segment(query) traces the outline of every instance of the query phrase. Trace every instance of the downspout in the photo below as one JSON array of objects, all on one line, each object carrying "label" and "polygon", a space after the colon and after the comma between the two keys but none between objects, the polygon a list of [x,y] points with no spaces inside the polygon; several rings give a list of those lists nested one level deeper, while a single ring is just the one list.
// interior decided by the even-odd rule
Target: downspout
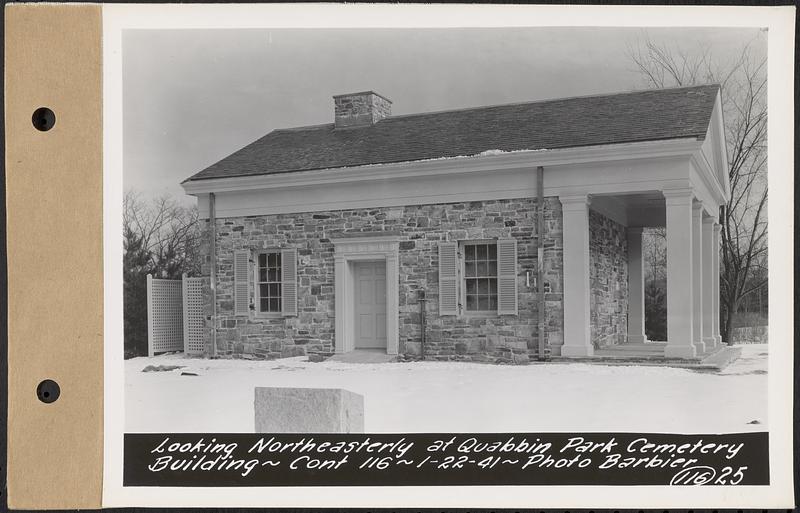
[{"label": "downspout", "polygon": [[425,359],[426,333],[426,299],[424,290],[419,290],[418,301],[420,305],[420,327],[421,331],[420,342],[420,359],[424,361]]},{"label": "downspout", "polygon": [[545,311],[544,272],[544,187],[543,166],[537,166],[537,270],[538,318],[538,360],[542,361],[545,360]]},{"label": "downspout", "polygon": [[210,234],[210,289],[212,309],[211,318],[211,339],[212,343],[211,352],[211,358],[217,358],[217,342],[216,338],[217,320],[216,287],[216,223],[215,200],[215,195],[213,192],[209,194],[209,212]]}]

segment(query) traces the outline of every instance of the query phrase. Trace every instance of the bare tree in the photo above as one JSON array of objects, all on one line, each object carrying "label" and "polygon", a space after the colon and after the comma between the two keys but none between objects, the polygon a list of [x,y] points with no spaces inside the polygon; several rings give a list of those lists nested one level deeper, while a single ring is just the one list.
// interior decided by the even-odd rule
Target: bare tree
[{"label": "bare tree", "polygon": [[147,354],[146,274],[151,274],[163,278],[178,278],[184,273],[192,275],[199,273],[199,263],[200,226],[196,207],[187,207],[180,204],[172,197],[166,196],[147,201],[134,191],[127,191],[123,201],[123,237],[124,251],[123,258],[124,308],[124,343],[126,357]]},{"label": "bare tree", "polygon": [[172,197],[167,195],[148,201],[142,200],[141,195],[133,191],[127,191],[123,201],[123,230],[126,248],[141,250],[146,253],[146,262],[139,264],[147,268],[147,272],[153,273],[164,278],[178,278],[182,273],[195,274],[199,271],[198,250],[200,242],[200,232],[197,208],[182,205]]},{"label": "bare tree", "polygon": [[642,241],[645,266],[645,327],[647,338],[654,341],[665,341],[667,335],[666,330],[667,326],[666,311],[666,231],[664,227],[647,228],[643,233]]},{"label": "bare tree", "polygon": [[635,68],[642,75],[647,86],[660,88],[715,83],[720,85],[729,166],[728,171],[732,198],[720,210],[719,218],[722,229],[722,252],[720,276],[721,300],[721,331],[724,340],[730,341],[734,318],[743,297],[763,285],[766,280],[766,273],[754,273],[755,269],[766,268],[767,236],[767,149],[766,57],[757,55],[752,49],[753,41],[743,46],[736,58],[726,63],[715,60],[707,47],[686,50],[680,46],[654,43],[647,34],[628,47],[627,53]]}]

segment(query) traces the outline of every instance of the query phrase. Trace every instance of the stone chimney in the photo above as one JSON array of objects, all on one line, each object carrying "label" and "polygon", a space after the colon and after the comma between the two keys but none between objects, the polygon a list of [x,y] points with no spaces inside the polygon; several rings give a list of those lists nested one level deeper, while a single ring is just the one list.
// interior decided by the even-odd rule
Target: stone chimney
[{"label": "stone chimney", "polygon": [[335,128],[340,128],[372,125],[384,118],[391,115],[391,106],[392,102],[388,99],[372,91],[367,91],[363,92],[353,93],[338,95],[334,96],[335,116]]}]

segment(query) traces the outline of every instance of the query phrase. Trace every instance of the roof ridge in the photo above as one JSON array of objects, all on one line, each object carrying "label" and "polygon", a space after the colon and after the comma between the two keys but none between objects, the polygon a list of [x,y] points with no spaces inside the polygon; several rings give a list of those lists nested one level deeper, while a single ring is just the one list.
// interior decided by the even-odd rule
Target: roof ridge
[{"label": "roof ridge", "polygon": [[556,97],[544,99],[516,102],[450,109],[395,115],[392,115],[380,121],[388,121],[394,119],[435,114],[481,110],[495,108],[508,107],[553,102],[558,102],[577,99],[621,96],[651,92],[655,92],[668,91],[682,89],[696,89],[714,87],[720,88],[720,85],[716,83],[710,83],[690,86],[678,86],[666,88],[635,89],[612,93],[599,93],[584,95],[578,95],[566,97]]},{"label": "roof ridge", "polygon": [[335,125],[332,123],[322,123],[318,124],[308,125],[295,127],[277,128],[265,135],[269,135],[269,133],[287,131],[294,131],[314,129],[320,129],[329,127]]}]

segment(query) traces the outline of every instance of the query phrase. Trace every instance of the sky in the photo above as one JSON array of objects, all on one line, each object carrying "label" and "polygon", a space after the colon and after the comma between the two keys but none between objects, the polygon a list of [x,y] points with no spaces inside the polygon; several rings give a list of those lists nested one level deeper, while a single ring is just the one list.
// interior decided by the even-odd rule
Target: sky
[{"label": "sky", "polygon": [[125,30],[123,36],[123,179],[125,190],[133,189],[148,197],[170,194],[189,204],[194,199],[184,195],[180,182],[275,129],[333,122],[333,95],[371,89],[391,99],[394,115],[634,90],[646,86],[627,52],[646,36],[657,43],[689,51],[705,48],[720,65],[732,60],[748,42],[752,50],[766,54],[766,36],[757,29],[725,28],[631,29],[597,28],[443,29],[369,29]]}]

